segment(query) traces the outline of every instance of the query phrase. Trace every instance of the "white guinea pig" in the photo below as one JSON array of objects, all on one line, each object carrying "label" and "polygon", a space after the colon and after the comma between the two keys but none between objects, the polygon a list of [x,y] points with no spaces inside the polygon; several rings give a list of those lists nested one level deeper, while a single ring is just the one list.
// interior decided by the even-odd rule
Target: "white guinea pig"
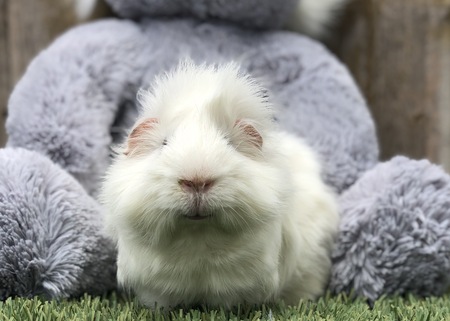
[{"label": "white guinea pig", "polygon": [[118,280],[121,285],[134,291],[141,302],[148,306],[174,307],[202,304],[227,308],[243,303],[258,304],[280,300],[296,305],[303,298],[312,299],[323,293],[327,283],[330,269],[330,252],[338,226],[338,213],[334,195],[321,180],[320,165],[313,151],[300,139],[277,129],[273,120],[273,110],[263,90],[248,76],[241,73],[238,66],[233,63],[217,67],[201,65],[183,63],[173,72],[158,78],[150,92],[141,92],[142,113],[106,175],[101,197],[108,210],[106,221],[107,229],[116,241],[118,248]]}]

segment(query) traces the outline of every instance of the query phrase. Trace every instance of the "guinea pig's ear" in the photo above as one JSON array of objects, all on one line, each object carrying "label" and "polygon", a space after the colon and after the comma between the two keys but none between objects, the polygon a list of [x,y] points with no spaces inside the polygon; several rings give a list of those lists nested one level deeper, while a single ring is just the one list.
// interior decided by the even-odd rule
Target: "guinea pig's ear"
[{"label": "guinea pig's ear", "polygon": [[243,136],[247,142],[261,150],[263,143],[263,138],[254,126],[248,122],[240,119],[235,122],[235,127],[236,127],[244,134]]},{"label": "guinea pig's ear", "polygon": [[148,132],[152,131],[158,122],[158,118],[147,118],[141,122],[132,130],[127,139],[125,155],[132,155],[142,148],[146,150],[145,146],[149,145],[148,138]]}]

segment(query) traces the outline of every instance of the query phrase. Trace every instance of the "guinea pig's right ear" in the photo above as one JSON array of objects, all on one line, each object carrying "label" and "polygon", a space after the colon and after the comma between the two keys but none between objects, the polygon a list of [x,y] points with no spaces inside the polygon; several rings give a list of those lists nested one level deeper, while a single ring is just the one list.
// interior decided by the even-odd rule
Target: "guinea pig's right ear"
[{"label": "guinea pig's right ear", "polygon": [[149,137],[148,133],[151,132],[158,123],[158,118],[147,118],[135,126],[127,138],[126,147],[124,154],[128,156],[133,156],[139,151],[143,151],[148,150],[148,145],[152,145],[148,138]]}]

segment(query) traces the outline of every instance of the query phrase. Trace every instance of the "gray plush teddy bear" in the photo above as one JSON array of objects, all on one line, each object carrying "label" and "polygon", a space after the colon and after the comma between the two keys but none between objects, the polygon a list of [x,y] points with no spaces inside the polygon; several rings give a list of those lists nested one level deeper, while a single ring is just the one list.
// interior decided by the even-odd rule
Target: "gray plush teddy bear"
[{"label": "gray plush teddy bear", "polygon": [[75,296],[84,292],[99,293],[115,288],[114,246],[104,236],[101,225],[101,208],[95,199],[101,179],[110,162],[110,145],[122,140],[137,115],[136,93],[140,87],[147,87],[156,75],[177,65],[180,58],[188,57],[197,62],[218,63],[234,60],[268,88],[272,100],[279,108],[278,121],[282,127],[303,137],[319,154],[323,163],[325,181],[339,193],[341,225],[334,253],[330,290],[336,293],[350,291],[373,300],[384,294],[415,293],[421,295],[440,295],[450,286],[450,178],[442,169],[425,161],[415,161],[400,156],[379,165],[375,127],[365,102],[346,68],[319,43],[296,33],[280,30],[286,24],[311,34],[321,33],[331,13],[343,0],[325,1],[320,6],[313,0],[255,1],[189,0],[108,0],[111,6],[119,16],[135,20],[112,19],[85,24],[68,31],[34,59],[13,92],[9,101],[7,127],[9,138],[6,149],[0,151],[0,297],[42,295],[52,298]]}]

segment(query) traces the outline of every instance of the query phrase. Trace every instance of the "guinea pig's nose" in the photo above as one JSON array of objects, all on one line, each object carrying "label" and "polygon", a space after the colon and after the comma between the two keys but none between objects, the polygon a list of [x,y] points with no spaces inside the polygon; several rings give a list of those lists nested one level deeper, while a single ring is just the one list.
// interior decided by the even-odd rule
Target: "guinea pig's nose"
[{"label": "guinea pig's nose", "polygon": [[178,182],[181,187],[186,191],[193,193],[203,193],[208,191],[214,184],[214,180],[211,179],[207,179],[195,178],[191,180],[185,179],[180,179]]}]

